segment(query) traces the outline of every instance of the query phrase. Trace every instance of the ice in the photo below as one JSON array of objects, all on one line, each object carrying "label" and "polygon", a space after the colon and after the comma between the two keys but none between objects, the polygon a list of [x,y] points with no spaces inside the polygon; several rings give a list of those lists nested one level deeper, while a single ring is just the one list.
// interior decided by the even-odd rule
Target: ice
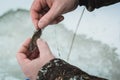
[{"label": "ice", "polygon": [[[30,18],[29,11],[18,9],[20,10],[14,11],[10,10],[0,17],[0,80],[20,80],[25,79],[25,77],[22,72],[18,64],[15,56],[18,49],[21,44],[27,37],[31,37],[34,31],[34,28]],[[90,74],[107,78],[111,80],[116,80],[120,79],[120,74],[119,70],[120,64],[120,60],[118,59],[118,55],[116,52],[117,47],[112,47],[107,44],[104,43],[99,40],[95,40],[92,38],[88,38],[87,35],[83,34],[80,34],[76,36],[75,40],[70,57],[70,59],[68,62],[72,64],[77,66]],[[55,56],[65,60],[67,59],[67,57],[71,43],[72,38],[73,36],[73,32],[67,29],[65,23],[64,25],[64,22],[57,25],[51,26],[50,26],[44,29],[43,33],[42,38],[47,41],[52,51]]]}]

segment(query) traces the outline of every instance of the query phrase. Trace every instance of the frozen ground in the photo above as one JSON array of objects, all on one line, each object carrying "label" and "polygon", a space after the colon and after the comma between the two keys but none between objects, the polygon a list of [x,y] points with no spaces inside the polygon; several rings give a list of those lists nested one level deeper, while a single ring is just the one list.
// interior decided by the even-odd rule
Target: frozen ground
[{"label": "frozen ground", "polygon": [[[102,40],[103,39],[100,40],[94,36],[96,34],[97,36],[98,35],[96,31],[93,37],[92,37],[81,31],[82,34],[77,35],[75,40],[69,62],[79,67],[83,70],[91,74],[107,78],[111,80],[119,80],[120,78],[120,72],[119,70],[120,66],[120,62],[118,54],[120,54],[119,51],[120,48],[116,46],[116,48],[113,44],[113,47],[109,41],[109,43],[105,43],[106,38]],[[21,10],[13,11],[11,10],[0,17],[0,80],[20,80],[24,79],[24,75],[23,75],[17,62],[15,57],[17,49],[18,49],[20,45],[26,38],[31,36],[33,34],[34,30],[29,14],[29,12],[25,10]],[[67,19],[61,23],[57,25],[51,26],[46,28],[43,32],[42,38],[46,40],[48,43],[54,55],[63,59],[66,60],[70,46],[72,37],[73,35],[73,31],[71,31],[75,29],[70,28],[68,29],[69,26],[75,26],[76,23],[78,18],[76,17],[78,16],[73,16],[76,18],[73,18],[74,24],[71,24],[72,19],[70,18]],[[74,13],[70,15],[74,15],[76,13]],[[69,14],[65,16],[70,16]],[[113,36],[111,35],[111,37],[115,37]],[[116,42],[114,43],[118,43],[118,44],[120,43]],[[66,20],[71,19],[68,21]],[[91,27],[93,26],[91,25],[90,25]],[[82,28],[83,30],[85,29],[83,28]],[[90,32],[89,30],[88,34]],[[67,24],[68,22],[68,26]]]}]

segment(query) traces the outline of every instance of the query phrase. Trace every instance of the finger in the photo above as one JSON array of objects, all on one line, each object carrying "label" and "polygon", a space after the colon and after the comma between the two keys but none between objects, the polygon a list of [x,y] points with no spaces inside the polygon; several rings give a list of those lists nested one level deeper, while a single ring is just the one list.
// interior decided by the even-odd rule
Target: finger
[{"label": "finger", "polygon": [[27,59],[25,54],[24,54],[27,50],[29,43],[31,39],[30,38],[26,40],[25,40],[20,48],[17,53],[16,56],[19,63],[20,64],[22,64],[29,61],[31,60]]},{"label": "finger", "polygon": [[35,60],[38,64],[41,60],[41,66],[42,66],[49,62],[50,60],[55,58],[51,52],[49,46],[48,48],[48,44],[44,41],[40,39],[38,39],[37,42],[38,48],[40,52],[40,57]]},{"label": "finger", "polygon": [[34,1],[30,10],[31,17],[34,25],[36,29],[40,28],[38,26],[38,22],[41,16],[39,13],[40,10],[41,12],[41,7],[40,0],[34,0]]},{"label": "finger", "polygon": [[48,46],[47,42],[43,41],[42,39],[38,39],[37,41],[37,45],[40,52],[40,56],[47,54],[45,53],[47,52],[51,52]]},{"label": "finger", "polygon": [[65,19],[64,18],[63,16],[60,16],[58,17],[53,21],[49,24],[57,24]]},{"label": "finger", "polygon": [[28,57],[27,59],[25,54],[17,53],[16,58],[17,56],[17,60],[19,64],[23,64],[31,60],[28,59]]},{"label": "finger", "polygon": [[57,3],[58,2],[54,3],[50,10],[42,17],[41,18],[39,22],[38,21],[38,26],[39,28],[43,28],[50,24],[52,21],[56,19],[56,17],[58,17],[61,13],[61,7],[57,5],[59,4]]},{"label": "finger", "polygon": [[37,45],[40,52],[44,49],[45,49],[47,48],[44,48],[48,46],[46,42],[45,41],[41,39],[37,39]]},{"label": "finger", "polygon": [[46,51],[45,45],[46,47],[47,43],[41,39],[37,39],[37,42],[36,40],[38,48],[40,53],[38,58],[37,58],[33,61],[37,61],[37,63],[40,59],[41,61],[41,58],[44,53],[44,51]]},{"label": "finger", "polygon": [[29,44],[31,40],[31,38],[29,38],[25,40],[21,46],[18,51],[18,53],[25,53],[27,51]]}]

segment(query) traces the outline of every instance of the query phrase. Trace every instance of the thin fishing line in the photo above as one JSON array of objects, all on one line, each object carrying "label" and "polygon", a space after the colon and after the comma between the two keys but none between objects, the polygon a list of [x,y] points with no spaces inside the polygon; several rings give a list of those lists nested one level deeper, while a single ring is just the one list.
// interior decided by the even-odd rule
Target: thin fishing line
[{"label": "thin fishing line", "polygon": [[73,45],[76,35],[77,32],[81,21],[84,13],[85,11],[85,6],[82,11],[81,15],[76,26],[75,32],[74,32],[71,44],[67,58],[67,62],[69,60],[73,46]]}]

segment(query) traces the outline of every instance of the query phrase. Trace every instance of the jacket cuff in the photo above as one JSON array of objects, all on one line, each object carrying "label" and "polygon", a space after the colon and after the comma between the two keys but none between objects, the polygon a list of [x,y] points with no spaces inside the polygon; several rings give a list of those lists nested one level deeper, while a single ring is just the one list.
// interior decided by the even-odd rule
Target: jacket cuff
[{"label": "jacket cuff", "polygon": [[49,62],[42,67],[39,71],[37,76],[37,80],[48,80],[44,77],[46,77],[47,74],[48,76],[48,71],[49,73],[54,71],[51,71],[55,69],[52,69],[60,66],[63,64],[65,64],[65,62],[63,60],[56,58],[53,59],[49,61],[51,62]]},{"label": "jacket cuff", "polygon": [[89,0],[78,0],[79,2],[80,7],[81,6],[85,6],[86,7],[89,12],[90,10],[90,12],[94,10],[95,8],[94,0],[93,1]]}]

